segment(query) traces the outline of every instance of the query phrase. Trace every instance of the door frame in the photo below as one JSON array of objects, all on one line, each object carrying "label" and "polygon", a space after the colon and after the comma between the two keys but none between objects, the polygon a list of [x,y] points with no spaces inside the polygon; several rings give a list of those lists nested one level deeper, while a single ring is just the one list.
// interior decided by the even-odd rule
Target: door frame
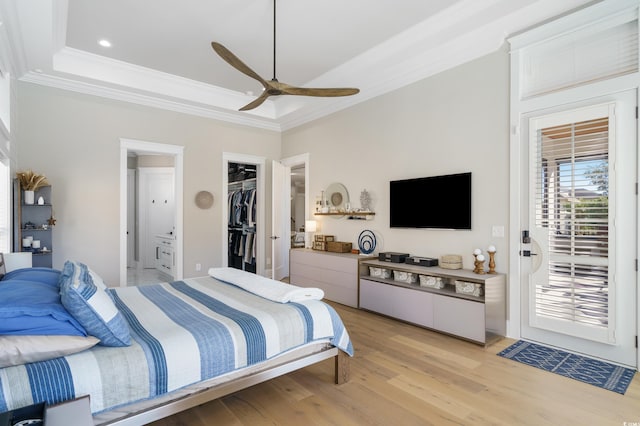
[{"label": "door frame", "polygon": [[[510,128],[510,185],[509,242],[510,252],[508,282],[508,311],[507,336],[520,339],[522,335],[522,314],[521,303],[523,295],[521,291],[522,281],[526,273],[521,266],[521,260],[518,253],[523,248],[520,239],[520,233],[526,226],[523,220],[521,189],[524,184],[521,177],[521,171],[525,167],[529,167],[526,163],[527,155],[523,155],[523,139],[527,140],[529,136],[522,126],[522,118],[535,112],[572,104],[577,106],[581,104],[588,105],[594,99],[601,98],[630,89],[638,89],[640,79],[640,75],[636,73],[618,78],[598,82],[524,100],[518,98],[518,92],[519,82],[518,78],[512,78]],[[640,291],[636,291],[636,328],[640,331]],[[640,351],[637,350],[636,365],[640,367]],[[640,176],[640,163],[636,162],[636,174]],[[639,274],[636,274],[636,289],[640,284]],[[636,119],[637,140],[640,131],[640,127]],[[640,232],[636,237],[638,243],[640,236]],[[636,254],[638,249],[636,245]]]},{"label": "door frame", "polygon": [[[538,42],[549,40],[554,37],[621,13],[637,13],[637,4],[630,1],[604,2],[596,4],[508,39],[510,46],[510,95],[509,148],[509,232],[508,239],[509,255],[508,288],[507,337],[521,338],[521,287],[522,273],[519,252],[521,248],[520,239],[520,231],[524,229],[521,208],[521,188],[523,184],[520,174],[521,168],[526,166],[523,162],[521,137],[529,137],[521,133],[521,122],[523,115],[565,104],[572,104],[640,87],[640,71],[611,78],[530,97],[523,96],[522,89],[525,67],[523,59],[523,49]],[[640,330],[640,291],[636,291],[636,327]],[[640,241],[640,227],[637,226],[636,245],[636,258],[638,251],[638,241]],[[636,119],[636,133],[640,135],[640,126]],[[640,283],[639,274],[636,273],[636,289]],[[639,197],[636,196],[636,210],[640,207]],[[640,367],[640,351],[638,351],[637,364]],[[640,168],[639,162],[635,168]]]},{"label": "door frame", "polygon": [[223,152],[222,159],[222,204],[221,236],[222,234],[221,242],[222,266],[228,267],[228,205],[227,201],[228,197],[228,175],[229,163],[251,164],[256,166],[256,207],[257,211],[256,218],[256,226],[257,230],[256,235],[257,240],[256,251],[256,274],[264,277],[265,271],[265,238],[266,234],[265,207],[266,192],[265,189],[265,166],[266,158],[252,155],[226,152]]},{"label": "door frame", "polygon": [[127,169],[127,218],[127,268],[138,268],[137,260],[137,238],[138,228],[136,219],[137,211],[135,204],[137,188],[137,171],[134,169]]},{"label": "door frame", "polygon": [[174,280],[181,280],[183,276],[183,244],[184,240],[183,225],[183,196],[184,150],[183,146],[120,138],[120,145],[120,259],[119,263],[120,277],[120,286],[124,288],[127,284],[127,217],[128,211],[127,188],[127,159],[129,151],[134,151],[140,154],[159,154],[173,156],[175,169],[174,182],[175,217],[176,234],[175,245],[176,266]]},{"label": "door frame", "polygon": [[[533,161],[536,141],[535,124],[546,123],[549,128],[559,124],[580,122],[597,117],[609,116],[609,179],[610,187],[608,212],[610,221],[609,252],[606,261],[610,276],[608,294],[611,311],[615,316],[609,318],[608,327],[599,329],[600,335],[592,335],[588,328],[568,326],[561,321],[542,319],[538,325],[532,323],[530,301],[533,282],[541,285],[543,278],[530,276],[534,271],[545,276],[549,271],[544,272],[545,264],[555,256],[547,252],[545,245],[548,230],[543,231],[541,238],[537,238],[535,220],[532,216],[532,205],[523,200],[529,211],[521,210],[523,229],[529,229],[532,243],[530,250],[538,255],[534,257],[520,257],[522,271],[521,332],[524,339],[539,342],[571,351],[586,354],[626,366],[637,366],[638,351],[634,347],[633,337],[638,334],[636,323],[624,320],[635,316],[638,308],[634,299],[637,294],[636,287],[624,285],[638,276],[631,271],[636,243],[632,239],[623,237],[621,226],[637,226],[637,216],[633,217],[631,212],[636,210],[635,202],[628,195],[634,192],[630,175],[637,175],[637,163],[635,157],[629,165],[631,156],[623,150],[634,149],[628,142],[632,136],[636,138],[635,123],[631,121],[637,104],[637,90],[631,89],[571,104],[566,104],[524,115],[522,124],[523,146],[528,139],[530,152],[529,162]],[[522,194],[528,193],[531,201],[535,177],[540,172],[528,163],[522,170],[524,176],[529,176],[529,189],[523,177]],[[579,256],[574,258],[574,262],[581,262]],[[522,244],[521,249],[528,249],[528,245]],[[561,256],[556,252],[555,257]]]}]

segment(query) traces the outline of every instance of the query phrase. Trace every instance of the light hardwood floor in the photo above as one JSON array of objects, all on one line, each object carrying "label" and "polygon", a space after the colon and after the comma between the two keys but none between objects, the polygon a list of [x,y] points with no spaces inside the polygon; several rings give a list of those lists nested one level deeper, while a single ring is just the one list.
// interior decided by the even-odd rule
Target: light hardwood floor
[{"label": "light hardwood floor", "polygon": [[342,385],[333,385],[333,361],[329,360],[255,386],[153,423],[157,426],[182,425],[196,426],[213,425],[472,425],[640,425],[640,375],[636,374],[626,394],[622,395],[502,358],[495,354],[515,341],[506,338],[487,348],[370,313],[332,303],[341,316],[351,336],[355,349],[355,356],[351,361],[351,381]]}]

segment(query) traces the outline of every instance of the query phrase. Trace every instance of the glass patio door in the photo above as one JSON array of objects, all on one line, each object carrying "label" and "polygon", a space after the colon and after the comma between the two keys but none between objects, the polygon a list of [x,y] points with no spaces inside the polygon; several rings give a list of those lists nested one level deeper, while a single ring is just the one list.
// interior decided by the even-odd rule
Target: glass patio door
[{"label": "glass patio door", "polygon": [[530,272],[523,288],[523,337],[533,340],[630,366],[636,366],[635,328],[636,296],[635,288],[636,228],[636,183],[635,91],[630,91],[588,106],[528,116],[529,148],[528,193],[525,198],[528,228],[523,230],[523,242],[531,249],[522,252],[523,267],[529,268]]}]

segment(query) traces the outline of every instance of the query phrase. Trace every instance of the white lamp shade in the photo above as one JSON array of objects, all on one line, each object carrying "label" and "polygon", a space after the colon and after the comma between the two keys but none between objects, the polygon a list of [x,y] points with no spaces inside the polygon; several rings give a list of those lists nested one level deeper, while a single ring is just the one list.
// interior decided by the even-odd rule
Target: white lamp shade
[{"label": "white lamp shade", "polygon": [[317,228],[317,222],[314,220],[306,220],[305,223],[305,232],[316,232]]},{"label": "white lamp shade", "polygon": [[32,267],[32,252],[13,252],[11,253],[3,253],[2,255],[6,269],[6,273],[16,269],[27,268]]}]

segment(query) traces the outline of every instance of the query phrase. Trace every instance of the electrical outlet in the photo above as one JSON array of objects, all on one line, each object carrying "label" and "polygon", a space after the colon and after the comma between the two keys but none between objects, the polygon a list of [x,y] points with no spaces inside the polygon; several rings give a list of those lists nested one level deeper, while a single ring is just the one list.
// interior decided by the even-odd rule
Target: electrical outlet
[{"label": "electrical outlet", "polygon": [[196,263],[195,266],[195,271],[201,271],[202,265],[200,263]]}]

